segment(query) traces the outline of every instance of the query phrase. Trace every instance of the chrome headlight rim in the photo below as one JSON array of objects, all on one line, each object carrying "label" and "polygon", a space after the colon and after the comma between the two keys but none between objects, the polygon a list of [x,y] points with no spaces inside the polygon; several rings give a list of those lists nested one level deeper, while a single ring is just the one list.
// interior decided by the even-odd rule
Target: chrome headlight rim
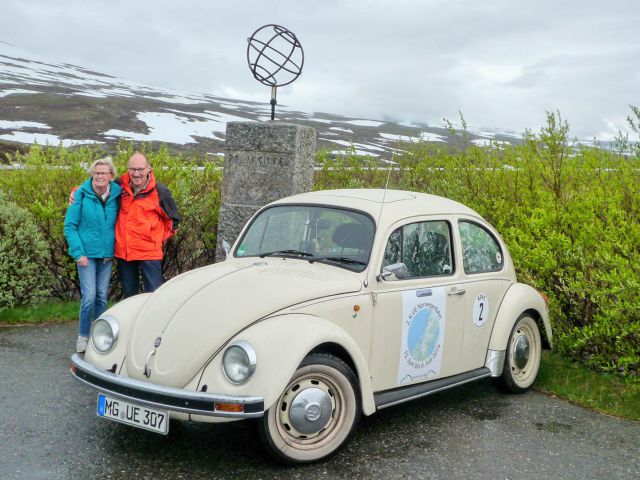
[{"label": "chrome headlight rim", "polygon": [[[228,345],[223,354],[221,365],[224,376],[228,381],[234,385],[241,385],[246,383],[252,376],[255,370],[257,362],[257,358],[255,350],[248,342],[241,340]],[[232,350],[238,348],[244,353],[246,360],[247,374],[241,381],[233,380],[227,371],[227,356]]]},{"label": "chrome headlight rim", "polygon": [[[116,344],[118,337],[119,332],[119,328],[117,320],[113,317],[109,315],[102,315],[97,319],[93,322],[90,333],[90,338],[91,344],[94,350],[101,354],[105,354],[110,352]],[[98,322],[105,322],[111,330],[111,337],[112,337],[110,345],[105,349],[103,350],[99,348],[94,341],[94,331]]]}]

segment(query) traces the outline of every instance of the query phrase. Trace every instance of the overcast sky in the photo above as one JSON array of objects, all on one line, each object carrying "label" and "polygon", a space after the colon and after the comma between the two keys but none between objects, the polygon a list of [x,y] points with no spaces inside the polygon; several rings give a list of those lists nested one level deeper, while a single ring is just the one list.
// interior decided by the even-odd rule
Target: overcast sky
[{"label": "overcast sky", "polygon": [[640,106],[640,1],[636,0],[464,0],[227,0],[2,0],[0,40],[30,51],[53,61],[70,63],[129,80],[186,92],[207,93],[230,98],[269,102],[270,89],[253,79],[246,60],[247,37],[263,24],[282,24],[297,35],[305,51],[304,73],[292,84],[278,89],[278,102],[300,111],[337,113],[355,117],[442,125],[444,117],[456,122],[460,110],[470,125],[521,131],[527,128],[537,131],[544,124],[546,111],[559,111],[571,126],[571,134],[581,138],[611,139],[620,129],[625,133],[629,104]]}]

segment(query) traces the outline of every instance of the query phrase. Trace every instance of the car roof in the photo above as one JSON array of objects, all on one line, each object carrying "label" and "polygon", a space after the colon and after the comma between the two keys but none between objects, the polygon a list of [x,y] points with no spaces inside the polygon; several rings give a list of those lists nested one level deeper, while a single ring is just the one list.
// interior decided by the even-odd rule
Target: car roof
[{"label": "car roof", "polygon": [[[337,189],[335,190],[322,190],[304,193],[284,198],[272,203],[271,205],[296,203],[319,204],[324,204],[337,207],[354,209],[363,211],[369,214],[376,220],[380,217],[380,224],[392,223],[398,219],[421,215],[462,214],[482,218],[478,213],[463,204],[447,198],[429,194],[397,190],[373,189]],[[381,215],[381,207],[384,200],[384,207]]]}]

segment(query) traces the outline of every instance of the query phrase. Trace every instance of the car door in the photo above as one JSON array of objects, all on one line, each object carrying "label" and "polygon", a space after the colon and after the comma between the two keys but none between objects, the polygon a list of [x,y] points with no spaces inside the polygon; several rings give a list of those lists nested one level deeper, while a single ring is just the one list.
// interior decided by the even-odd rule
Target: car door
[{"label": "car door", "polygon": [[465,313],[463,325],[462,350],[460,361],[461,368],[466,371],[484,366],[489,341],[498,309],[507,290],[513,281],[507,270],[505,262],[506,256],[499,241],[489,228],[473,219],[460,218],[456,225],[461,248],[462,265],[460,270],[464,277],[461,282],[461,287],[465,292],[463,296],[465,300]]},{"label": "car door", "polygon": [[[373,317],[372,351],[370,357],[370,369],[374,390],[379,391],[451,375],[460,371],[456,365],[460,352],[465,306],[463,297],[456,294],[461,288],[460,275],[456,268],[452,237],[452,223],[445,218],[437,217],[394,225],[389,230],[383,259],[378,269],[381,273],[372,288],[374,302]],[[383,272],[384,266],[401,264],[406,265],[406,272],[397,271],[397,275]]]}]

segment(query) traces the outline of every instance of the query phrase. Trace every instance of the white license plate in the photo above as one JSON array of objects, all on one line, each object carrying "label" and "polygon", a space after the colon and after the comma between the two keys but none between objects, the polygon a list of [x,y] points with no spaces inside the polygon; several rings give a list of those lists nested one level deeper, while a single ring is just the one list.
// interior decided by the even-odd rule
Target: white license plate
[{"label": "white license plate", "polygon": [[106,418],[126,424],[163,434],[167,434],[169,426],[169,415],[167,411],[154,409],[113,398],[103,394],[98,394],[97,415],[101,417]]}]

